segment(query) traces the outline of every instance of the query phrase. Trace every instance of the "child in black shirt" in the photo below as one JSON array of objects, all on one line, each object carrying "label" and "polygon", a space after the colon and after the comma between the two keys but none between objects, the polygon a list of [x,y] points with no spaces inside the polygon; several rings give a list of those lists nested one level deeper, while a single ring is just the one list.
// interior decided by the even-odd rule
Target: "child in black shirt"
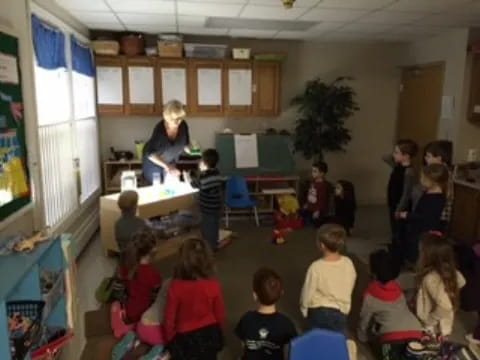
[{"label": "child in black shirt", "polygon": [[273,270],[266,268],[260,268],[254,275],[253,283],[254,297],[259,306],[257,310],[247,312],[241,319],[236,327],[235,332],[244,344],[244,353],[242,357],[243,360],[284,360],[285,345],[289,344],[292,339],[298,335],[294,325],[290,319],[276,310],[276,303],[282,295],[283,291],[281,278]]},{"label": "child in black shirt", "polygon": [[446,200],[446,188],[449,176],[447,167],[441,164],[432,164],[424,167],[421,176],[421,181],[424,191],[418,202],[412,212],[401,212],[400,217],[407,220],[406,257],[410,264],[415,264],[418,258],[419,250],[419,239],[421,234],[430,231],[441,231],[442,227],[441,216],[445,206]]}]

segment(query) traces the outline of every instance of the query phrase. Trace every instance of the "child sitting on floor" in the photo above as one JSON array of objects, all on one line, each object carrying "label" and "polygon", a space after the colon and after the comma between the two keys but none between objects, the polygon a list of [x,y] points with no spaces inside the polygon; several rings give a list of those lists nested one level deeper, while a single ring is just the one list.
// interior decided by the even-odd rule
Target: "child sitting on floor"
[{"label": "child sitting on floor", "polygon": [[207,359],[215,360],[219,351],[223,348],[224,342],[222,328],[225,323],[225,311],[223,297],[220,284],[213,276],[214,268],[212,253],[206,242],[199,239],[188,239],[181,246],[177,263],[174,269],[174,276],[169,287],[165,309],[163,327],[168,352],[173,360],[200,360]]},{"label": "child sitting on floor", "polygon": [[416,339],[421,339],[422,333],[422,327],[419,321],[409,309],[403,292],[399,284],[395,281],[401,270],[394,261],[390,253],[383,249],[374,252],[370,254],[370,271],[373,278],[364,294],[360,317],[359,327],[357,333],[360,341],[365,342],[368,340],[372,340],[381,344],[383,348],[382,354],[388,354],[389,358],[395,359],[399,358],[404,351],[408,341]]},{"label": "child sitting on floor", "polygon": [[444,337],[451,334],[454,321],[454,315],[459,303],[459,294],[460,290],[465,284],[465,278],[456,270],[455,261],[455,256],[452,247],[444,237],[439,234],[435,233],[426,233],[422,235],[420,245],[420,255],[418,264],[416,281],[417,285],[416,302],[416,313],[425,329],[432,334]]},{"label": "child sitting on floor", "polygon": [[325,221],[328,211],[329,196],[328,191],[328,184],[326,180],[326,175],[328,171],[328,165],[324,162],[315,162],[312,166],[311,174],[312,178],[308,192],[306,204],[304,206],[302,214],[306,224],[312,224],[316,227],[321,226]]},{"label": "child sitting on floor", "polygon": [[122,213],[120,218],[115,222],[115,236],[120,253],[121,254],[124,252],[128,245],[132,240],[133,235],[147,226],[147,223],[142,219],[136,216],[138,201],[138,192],[131,190],[121,192],[117,203]]},{"label": "child sitting on floor", "polygon": [[344,247],[346,237],[346,233],[345,229],[338,225],[330,224],[325,224],[318,230],[317,239],[317,245],[322,253],[322,257],[311,264],[307,272],[301,296],[300,305],[302,313],[308,320],[310,327],[322,328],[343,333],[346,333],[346,326],[347,316],[350,311],[351,305],[351,298],[356,278],[356,272],[352,262],[349,258],[340,254],[340,250]]},{"label": "child sitting on floor", "polygon": [[254,273],[253,284],[254,298],[258,305],[257,311],[248,311],[240,320],[236,327],[235,332],[242,342],[244,346],[243,360],[254,360],[258,359],[273,360],[282,360],[285,358],[284,353],[284,348],[293,338],[297,336],[297,332],[294,325],[290,319],[277,311],[276,304],[283,294],[282,280],[277,273],[270,269],[266,268],[261,268]]}]

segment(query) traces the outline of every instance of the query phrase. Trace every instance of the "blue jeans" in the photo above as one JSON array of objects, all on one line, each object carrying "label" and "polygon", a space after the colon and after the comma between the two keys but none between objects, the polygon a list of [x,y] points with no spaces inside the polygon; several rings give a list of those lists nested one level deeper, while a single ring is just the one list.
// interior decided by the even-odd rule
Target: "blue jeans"
[{"label": "blue jeans", "polygon": [[201,228],[201,232],[203,240],[207,242],[210,246],[214,252],[218,247],[219,236],[220,220],[220,214],[212,213],[214,214],[206,213],[202,213]]},{"label": "blue jeans", "polygon": [[161,167],[153,163],[153,162],[146,158],[144,158],[142,164],[143,176],[146,182],[150,185],[152,185],[153,181],[153,174],[155,173],[159,173],[160,175],[161,181],[163,182],[165,174],[165,170]]},{"label": "blue jeans", "polygon": [[340,310],[332,308],[324,307],[319,307],[317,308],[309,308],[307,317],[309,324],[310,328],[320,328],[342,333],[345,334],[347,329],[347,317]]}]

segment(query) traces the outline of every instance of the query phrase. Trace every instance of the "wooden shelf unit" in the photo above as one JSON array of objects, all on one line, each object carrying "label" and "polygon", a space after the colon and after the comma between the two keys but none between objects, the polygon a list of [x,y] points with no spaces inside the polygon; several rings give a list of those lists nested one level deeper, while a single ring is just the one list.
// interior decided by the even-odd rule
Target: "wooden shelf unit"
[{"label": "wooden shelf unit", "polygon": [[[140,160],[118,161],[112,161],[108,160],[103,163],[103,180],[104,192],[105,194],[117,192],[121,191],[121,172],[131,170],[129,171],[142,170],[142,163]],[[137,175],[137,186],[144,186],[143,177],[138,175]]]}]

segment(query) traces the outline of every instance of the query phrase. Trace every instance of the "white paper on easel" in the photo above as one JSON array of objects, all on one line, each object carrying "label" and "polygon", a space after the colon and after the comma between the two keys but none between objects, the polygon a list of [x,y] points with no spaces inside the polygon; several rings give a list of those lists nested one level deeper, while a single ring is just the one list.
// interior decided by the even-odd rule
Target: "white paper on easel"
[{"label": "white paper on easel", "polygon": [[130,104],[155,104],[154,77],[153,67],[136,67],[128,67],[129,82],[129,86]]},{"label": "white paper on easel", "polygon": [[182,104],[186,104],[186,70],[183,68],[164,68],[161,70],[162,84],[162,100],[164,105],[169,101],[174,100],[179,100]]},{"label": "white paper on easel", "polygon": [[18,71],[17,62],[17,58],[14,56],[0,53],[0,83],[8,83],[16,85],[19,83]]},{"label": "white paper on easel", "polygon": [[208,105],[213,106],[222,104],[221,85],[222,85],[221,76],[222,71],[219,69],[198,69],[198,105]]},{"label": "white paper on easel", "polygon": [[251,135],[234,135],[235,159],[237,168],[254,168],[258,167],[258,154],[257,137],[256,133]]},{"label": "white paper on easel", "polygon": [[240,105],[247,106],[252,104],[252,71],[249,69],[229,69],[229,105]]},{"label": "white paper on easel", "polygon": [[97,88],[98,104],[102,104],[123,105],[123,91],[122,72],[122,68],[118,67],[105,67],[97,67]]}]

